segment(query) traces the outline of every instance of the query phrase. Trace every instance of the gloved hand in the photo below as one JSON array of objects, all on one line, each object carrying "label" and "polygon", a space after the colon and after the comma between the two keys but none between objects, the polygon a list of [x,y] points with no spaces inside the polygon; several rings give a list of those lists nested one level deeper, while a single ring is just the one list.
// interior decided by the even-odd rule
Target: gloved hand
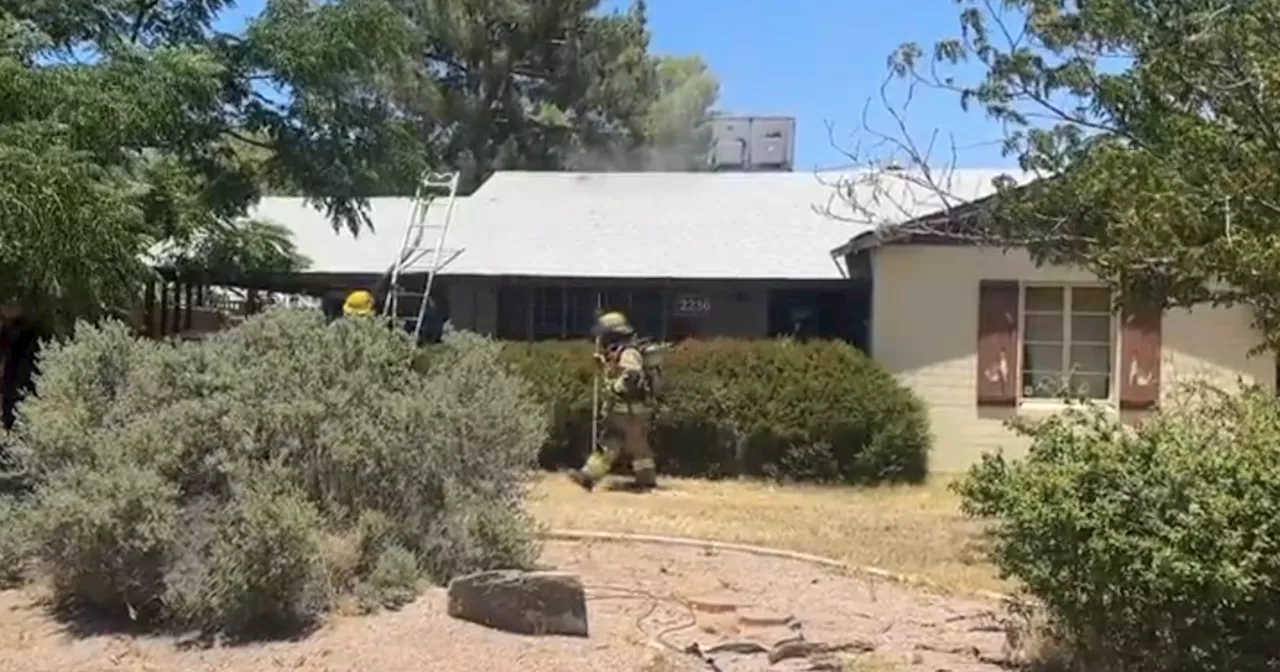
[{"label": "gloved hand", "polygon": [[593,353],[593,357],[597,365],[598,366],[603,367],[607,363],[607,359],[604,353],[598,352]]}]

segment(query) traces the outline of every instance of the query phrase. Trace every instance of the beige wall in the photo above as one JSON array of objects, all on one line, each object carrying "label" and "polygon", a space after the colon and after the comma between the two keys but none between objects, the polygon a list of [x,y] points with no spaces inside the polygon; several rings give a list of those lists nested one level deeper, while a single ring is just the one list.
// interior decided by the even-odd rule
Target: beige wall
[{"label": "beige wall", "polygon": [[[1091,283],[1090,274],[1062,267],[1036,268],[1025,253],[959,246],[889,246],[874,251],[872,261],[874,276],[871,349],[873,356],[919,394],[929,407],[936,441],[931,470],[942,473],[963,471],[982,453],[1002,448],[1014,456],[1025,449],[1025,442],[1005,428],[1001,422],[1015,414],[1033,417],[1053,412],[1052,402],[1028,401],[1014,409],[981,408],[976,405],[978,290],[982,278],[1038,282]],[[1200,377],[1231,388],[1240,379],[1274,389],[1275,367],[1273,356],[1248,357],[1246,352],[1259,341],[1247,308],[1214,308],[1206,306],[1190,310],[1177,309],[1167,312],[1162,325],[1163,358],[1161,388],[1163,399],[1175,392],[1180,382]]]}]

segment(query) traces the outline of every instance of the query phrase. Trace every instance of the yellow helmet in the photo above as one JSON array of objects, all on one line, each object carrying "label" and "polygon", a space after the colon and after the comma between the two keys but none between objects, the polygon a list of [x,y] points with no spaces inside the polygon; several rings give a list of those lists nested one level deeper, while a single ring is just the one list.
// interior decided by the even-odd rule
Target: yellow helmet
[{"label": "yellow helmet", "polygon": [[623,313],[615,311],[602,314],[597,319],[592,331],[593,336],[617,335],[626,336],[632,335],[634,331],[626,317]]},{"label": "yellow helmet", "polygon": [[375,303],[374,298],[371,293],[365,290],[357,290],[350,293],[345,300],[343,307],[343,313],[347,316],[370,316],[375,314]]}]

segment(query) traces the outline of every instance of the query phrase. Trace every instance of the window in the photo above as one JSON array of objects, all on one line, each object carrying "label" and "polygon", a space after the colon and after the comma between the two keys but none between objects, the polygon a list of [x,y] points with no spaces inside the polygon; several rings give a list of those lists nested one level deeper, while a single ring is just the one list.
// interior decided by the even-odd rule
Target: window
[{"label": "window", "polygon": [[534,340],[561,338],[565,329],[565,292],[562,287],[555,286],[551,287],[533,287],[532,306],[532,333]]},{"label": "window", "polygon": [[581,339],[590,337],[590,330],[596,318],[597,312],[603,308],[597,290],[587,287],[573,287],[567,289],[568,303],[568,323],[565,338]]},{"label": "window", "polygon": [[647,289],[572,287],[565,285],[545,285],[526,288],[509,287],[499,294],[499,333],[502,337],[520,339],[531,337],[536,340],[589,338],[598,311],[619,310],[625,312],[635,328],[642,334],[657,336],[661,327],[662,305],[662,291],[657,289]]},{"label": "window", "polygon": [[1093,399],[1107,399],[1112,396],[1113,384],[1115,328],[1109,291],[1104,288],[1075,286],[1071,287],[1027,285],[1022,288],[1022,398],[1057,398],[1067,392]]}]

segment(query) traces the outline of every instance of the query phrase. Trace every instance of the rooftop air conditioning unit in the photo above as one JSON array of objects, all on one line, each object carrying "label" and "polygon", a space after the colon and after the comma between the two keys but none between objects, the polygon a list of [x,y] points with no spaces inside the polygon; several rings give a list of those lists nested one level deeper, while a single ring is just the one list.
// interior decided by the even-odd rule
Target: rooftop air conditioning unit
[{"label": "rooftop air conditioning unit", "polygon": [[712,120],[713,138],[712,165],[716,169],[741,170],[748,168],[748,153],[750,142],[750,126],[749,121],[735,118],[717,118]]},{"label": "rooftop air conditioning unit", "polygon": [[732,117],[724,116],[712,118],[713,148],[711,160],[713,168],[717,170],[746,171],[790,171],[794,168],[795,119],[790,117]]}]

